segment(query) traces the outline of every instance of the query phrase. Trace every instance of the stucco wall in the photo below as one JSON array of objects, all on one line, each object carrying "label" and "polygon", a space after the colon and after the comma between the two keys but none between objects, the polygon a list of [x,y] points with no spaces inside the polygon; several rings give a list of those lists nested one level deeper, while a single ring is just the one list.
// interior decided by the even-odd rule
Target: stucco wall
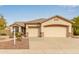
[{"label": "stucco wall", "polygon": [[[45,31],[43,29],[45,28],[42,26],[47,25],[55,24],[68,25],[69,27],[69,31],[71,34],[72,30],[72,24],[66,21],[59,18],[54,18],[52,19],[47,21],[43,23],[42,22],[41,28],[43,33]],[[58,20],[55,20],[56,19]]]},{"label": "stucco wall", "polygon": [[27,33],[30,28],[27,27],[32,26],[41,26],[37,24],[27,24],[26,27],[26,31]]}]

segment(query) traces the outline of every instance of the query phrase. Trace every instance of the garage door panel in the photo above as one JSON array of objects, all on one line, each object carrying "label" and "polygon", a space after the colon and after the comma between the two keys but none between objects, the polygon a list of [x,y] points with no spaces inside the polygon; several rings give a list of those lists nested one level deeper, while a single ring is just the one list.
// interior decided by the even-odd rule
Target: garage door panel
[{"label": "garage door panel", "polygon": [[44,30],[44,37],[66,37],[66,29],[67,31],[66,27],[45,27]]},{"label": "garage door panel", "polygon": [[37,28],[29,28],[28,31],[28,36],[31,37],[38,37],[39,31],[39,29]]}]

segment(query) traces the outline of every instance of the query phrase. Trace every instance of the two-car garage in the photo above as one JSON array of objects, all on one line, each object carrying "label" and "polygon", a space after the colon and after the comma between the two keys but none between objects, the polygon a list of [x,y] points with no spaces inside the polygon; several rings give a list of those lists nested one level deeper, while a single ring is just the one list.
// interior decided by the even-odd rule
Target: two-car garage
[{"label": "two-car garage", "polygon": [[[72,34],[72,30],[71,26],[72,28],[72,23],[64,18],[63,18],[59,16],[55,16],[55,17],[50,18],[47,20],[43,21],[43,18],[41,21],[41,19],[37,21],[38,20],[32,21],[33,25],[31,23],[31,27],[29,28],[28,29],[28,36],[31,37],[68,37]],[[38,25],[38,26],[37,27],[37,25]]]},{"label": "two-car garage", "polygon": [[48,27],[44,27],[44,37],[67,37],[67,35],[68,27],[62,26],[50,26]]},{"label": "two-car garage", "polygon": [[[68,27],[66,26],[57,26],[53,25],[55,26],[44,27],[43,31],[44,29],[43,36],[44,37],[67,37],[68,33]],[[39,37],[40,33],[39,28],[29,28],[28,31],[28,36],[31,37]]]}]

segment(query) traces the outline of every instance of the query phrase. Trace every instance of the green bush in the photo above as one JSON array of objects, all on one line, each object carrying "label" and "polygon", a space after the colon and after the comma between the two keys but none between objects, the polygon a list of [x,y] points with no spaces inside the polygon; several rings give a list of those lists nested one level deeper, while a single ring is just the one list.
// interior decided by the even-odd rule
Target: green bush
[{"label": "green bush", "polygon": [[1,36],[6,36],[8,34],[4,33],[0,33]]},{"label": "green bush", "polygon": [[18,32],[15,33],[17,39],[15,40],[21,41],[22,37],[22,33]]},{"label": "green bush", "polygon": [[79,29],[76,30],[76,35],[79,35]]},{"label": "green bush", "polygon": [[0,34],[1,36],[5,36],[8,35],[8,32],[4,30],[0,30]]}]

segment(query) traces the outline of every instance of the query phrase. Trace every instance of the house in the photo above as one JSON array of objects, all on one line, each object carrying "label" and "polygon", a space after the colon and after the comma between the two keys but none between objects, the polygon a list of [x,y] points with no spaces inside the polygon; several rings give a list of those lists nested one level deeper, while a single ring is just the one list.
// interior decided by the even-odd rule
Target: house
[{"label": "house", "polygon": [[16,22],[10,25],[10,31],[12,34],[15,28],[15,32],[20,32],[24,34],[26,33],[26,28],[24,23],[26,22]]},{"label": "house", "polygon": [[52,17],[51,17],[47,19],[45,19],[43,18],[30,21],[24,22],[15,22],[14,24],[10,25],[12,31],[11,32],[13,31],[13,27],[16,31],[17,32],[21,32],[25,35],[29,37],[69,37],[73,36],[72,23],[72,22],[68,20],[63,17],[57,15]]}]

